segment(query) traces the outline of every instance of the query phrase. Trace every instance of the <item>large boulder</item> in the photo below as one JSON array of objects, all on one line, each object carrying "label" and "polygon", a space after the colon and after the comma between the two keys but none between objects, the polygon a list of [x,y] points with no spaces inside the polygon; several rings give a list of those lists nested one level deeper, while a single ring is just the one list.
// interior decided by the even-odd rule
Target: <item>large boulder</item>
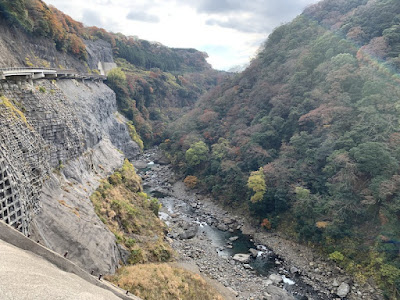
[{"label": "large boulder", "polygon": [[227,231],[229,229],[228,225],[224,224],[225,223],[221,223],[219,224],[218,224],[217,228],[222,231]]},{"label": "large boulder", "polygon": [[238,253],[240,254],[236,254],[233,256],[233,260],[237,261],[241,263],[249,263],[250,261],[250,254],[242,254]]},{"label": "large boulder", "polygon": [[249,251],[250,252],[252,257],[255,258],[258,256],[258,251],[256,249],[250,248]]},{"label": "large boulder", "polygon": [[229,240],[231,242],[233,242],[239,239],[239,237],[237,236],[232,236],[234,237],[230,237]]},{"label": "large boulder", "polygon": [[295,298],[287,292],[284,290],[275,286],[271,285],[269,285],[268,287],[267,285],[266,291],[264,294],[264,299],[267,300],[295,300]]},{"label": "large boulder", "polygon": [[269,277],[269,278],[274,284],[278,284],[282,282],[283,280],[281,276],[277,274],[271,274]]},{"label": "large boulder", "polygon": [[190,239],[195,237],[198,231],[199,225],[195,224],[192,224],[183,230],[185,231],[179,235],[179,238],[182,239]]},{"label": "large boulder", "polygon": [[350,292],[350,288],[349,284],[348,284],[344,282],[342,282],[338,288],[337,291],[337,295],[342,298],[345,298],[348,294]]},{"label": "large boulder", "polygon": [[163,165],[167,165],[171,163],[171,162],[168,158],[163,155],[160,155],[158,156],[154,159],[154,162],[157,164]]}]

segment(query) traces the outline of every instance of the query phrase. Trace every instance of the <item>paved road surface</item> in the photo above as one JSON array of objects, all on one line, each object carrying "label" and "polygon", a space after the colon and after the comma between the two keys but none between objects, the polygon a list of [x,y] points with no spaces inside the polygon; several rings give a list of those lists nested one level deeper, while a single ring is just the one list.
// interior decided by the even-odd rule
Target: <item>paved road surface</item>
[{"label": "paved road surface", "polygon": [[74,274],[62,271],[52,264],[40,257],[30,252],[18,248],[0,240],[0,300],[7,300],[86,300],[110,300],[121,299],[111,292],[91,284]]}]

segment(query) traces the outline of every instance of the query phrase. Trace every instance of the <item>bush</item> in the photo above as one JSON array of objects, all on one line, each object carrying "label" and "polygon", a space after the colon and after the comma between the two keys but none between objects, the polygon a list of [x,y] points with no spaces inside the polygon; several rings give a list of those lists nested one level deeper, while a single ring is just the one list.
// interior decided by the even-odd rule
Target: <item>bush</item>
[{"label": "bush", "polygon": [[114,186],[122,183],[122,177],[121,173],[117,172],[115,172],[115,173],[110,176],[109,176],[108,180],[110,184],[114,185]]},{"label": "bush", "polygon": [[329,255],[329,259],[334,261],[338,263],[342,262],[343,261],[345,257],[344,256],[341,252],[337,251],[334,252],[330,254]]},{"label": "bush", "polygon": [[128,264],[129,264],[133,265],[138,263],[142,261],[143,259],[142,250],[140,249],[134,249],[136,250],[132,250],[128,259]]},{"label": "bush", "polygon": [[150,208],[156,216],[158,216],[159,211],[161,207],[161,205],[158,199],[156,198],[152,198],[150,201]]},{"label": "bush", "polygon": [[198,178],[195,176],[188,176],[184,179],[184,183],[186,187],[190,189],[194,189],[197,186],[198,182]]}]

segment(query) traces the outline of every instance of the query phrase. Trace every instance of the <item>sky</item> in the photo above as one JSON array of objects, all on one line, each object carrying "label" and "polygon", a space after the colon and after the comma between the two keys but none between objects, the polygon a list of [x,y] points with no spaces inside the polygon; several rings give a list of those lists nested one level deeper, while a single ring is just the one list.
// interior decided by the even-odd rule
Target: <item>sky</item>
[{"label": "sky", "polygon": [[227,70],[232,67],[244,65],[252,59],[259,48],[273,30],[280,25],[288,22],[298,15],[309,5],[318,2],[317,0],[188,0],[69,0],[44,0],[47,4],[51,4],[72,17],[88,26],[97,26],[116,33],[120,32],[128,36],[137,36],[141,39],[159,42],[169,47],[186,48],[193,48],[207,52],[209,56],[208,61],[215,69]]}]

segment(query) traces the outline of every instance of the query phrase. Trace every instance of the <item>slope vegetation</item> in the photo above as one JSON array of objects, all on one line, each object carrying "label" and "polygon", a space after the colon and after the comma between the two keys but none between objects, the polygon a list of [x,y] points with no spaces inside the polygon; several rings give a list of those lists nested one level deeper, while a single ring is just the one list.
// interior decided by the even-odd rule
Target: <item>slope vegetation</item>
[{"label": "slope vegetation", "polygon": [[[0,58],[0,66],[5,67],[16,66],[64,68],[71,68],[83,73],[99,73],[98,67],[99,59],[104,63],[113,63],[115,59],[120,69],[109,74],[109,86],[116,92],[119,111],[129,119],[146,145],[160,142],[167,123],[181,116],[182,112],[192,107],[199,97],[229,75],[224,72],[213,70],[206,60],[208,54],[194,49],[170,48],[155,42],[151,42],[119,33],[113,33],[97,27],[86,27],[52,6],[47,6],[42,0],[18,0],[14,1],[0,0],[0,31],[5,37],[3,42],[8,45],[3,49],[5,58]],[[7,43],[15,36],[22,36],[23,42]],[[26,47],[27,42],[33,47]]]},{"label": "slope vegetation", "polygon": [[162,145],[177,168],[187,175],[197,175],[203,187],[225,203],[233,204],[242,209],[249,208],[255,221],[284,231],[293,238],[318,245],[333,259],[357,275],[361,281],[373,276],[392,297],[397,297],[400,284],[400,266],[398,243],[400,236],[399,144],[400,140],[399,98],[400,94],[398,71],[400,60],[400,7],[395,0],[370,1],[364,0],[340,1],[325,0],[311,7],[290,23],[277,28],[269,37],[262,50],[245,71],[229,81],[219,86],[202,98],[195,108],[171,126],[166,140]]}]

